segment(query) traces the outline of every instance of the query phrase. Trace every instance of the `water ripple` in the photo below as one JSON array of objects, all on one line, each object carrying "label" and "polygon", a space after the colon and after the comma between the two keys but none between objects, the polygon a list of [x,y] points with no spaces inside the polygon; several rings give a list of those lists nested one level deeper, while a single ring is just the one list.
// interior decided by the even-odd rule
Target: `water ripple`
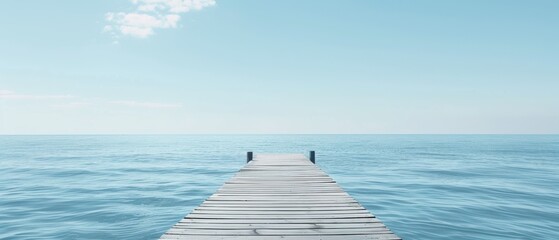
[{"label": "water ripple", "polygon": [[328,172],[346,190],[399,235],[407,239],[559,239],[559,191],[556,186],[559,181],[559,135],[463,135],[202,135],[196,136],[162,135],[140,136],[0,136],[0,239],[155,239],[215,191],[244,164],[245,151],[266,152],[304,152],[316,149],[319,167]]}]

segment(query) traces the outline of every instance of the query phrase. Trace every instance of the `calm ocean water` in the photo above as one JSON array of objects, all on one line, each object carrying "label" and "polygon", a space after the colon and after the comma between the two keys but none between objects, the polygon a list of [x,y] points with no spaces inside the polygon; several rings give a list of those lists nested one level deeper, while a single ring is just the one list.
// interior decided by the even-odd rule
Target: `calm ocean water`
[{"label": "calm ocean water", "polygon": [[317,151],[317,164],[334,178],[338,183],[397,234],[405,239],[559,239],[559,135],[149,135],[115,136],[0,136],[0,239],[155,239],[198,205],[245,164],[245,151],[266,152],[298,152]]}]

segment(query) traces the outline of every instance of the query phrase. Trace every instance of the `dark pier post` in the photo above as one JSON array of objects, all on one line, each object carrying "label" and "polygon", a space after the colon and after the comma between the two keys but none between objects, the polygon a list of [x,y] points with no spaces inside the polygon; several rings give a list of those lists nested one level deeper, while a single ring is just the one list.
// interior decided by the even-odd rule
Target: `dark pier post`
[{"label": "dark pier post", "polygon": [[252,159],[253,161],[253,152],[247,152],[247,163],[251,161]]},{"label": "dark pier post", "polygon": [[311,162],[314,164],[315,162],[315,151],[310,151],[309,157]]}]

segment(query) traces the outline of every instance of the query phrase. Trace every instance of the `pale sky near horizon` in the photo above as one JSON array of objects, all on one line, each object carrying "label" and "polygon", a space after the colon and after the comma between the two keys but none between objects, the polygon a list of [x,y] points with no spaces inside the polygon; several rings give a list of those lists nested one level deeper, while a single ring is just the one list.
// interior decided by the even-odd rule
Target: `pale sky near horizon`
[{"label": "pale sky near horizon", "polygon": [[277,133],[559,133],[559,0],[529,1],[491,0],[452,1],[440,0],[326,1],[124,0],[83,1],[68,0],[49,1],[7,0],[0,9],[0,134],[36,134]]}]

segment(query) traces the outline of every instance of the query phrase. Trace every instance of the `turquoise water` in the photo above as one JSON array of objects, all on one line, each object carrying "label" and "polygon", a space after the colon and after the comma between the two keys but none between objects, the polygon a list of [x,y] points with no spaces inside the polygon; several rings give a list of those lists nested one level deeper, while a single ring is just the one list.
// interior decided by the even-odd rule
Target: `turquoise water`
[{"label": "turquoise water", "polygon": [[0,136],[0,239],[155,239],[210,195],[226,180],[245,164],[245,151],[266,152],[296,152],[317,151],[317,164],[331,175],[346,190],[382,220],[396,233],[406,239],[559,239],[559,135],[222,135],[155,135],[135,136]]}]

